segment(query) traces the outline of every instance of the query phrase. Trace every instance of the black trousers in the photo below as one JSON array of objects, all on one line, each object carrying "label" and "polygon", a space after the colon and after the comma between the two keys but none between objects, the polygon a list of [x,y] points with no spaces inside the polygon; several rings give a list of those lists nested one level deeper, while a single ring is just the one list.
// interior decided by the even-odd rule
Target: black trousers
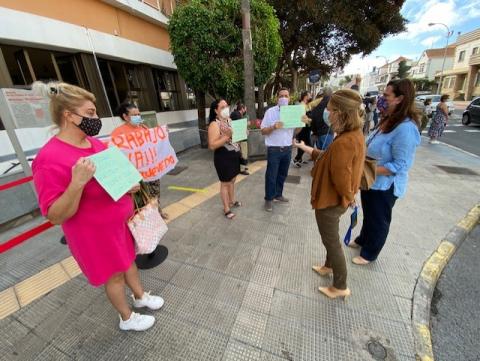
[{"label": "black trousers", "polygon": [[[309,127],[303,127],[296,137],[297,141],[304,141],[305,145],[310,146],[311,146],[311,128]],[[301,162],[304,152],[301,148],[297,148],[297,154],[294,159],[295,159],[295,161]]]},{"label": "black trousers", "polygon": [[363,214],[363,222],[361,231],[355,242],[362,247],[360,255],[366,260],[373,261],[377,258],[382,249],[385,244],[389,231],[392,214],[392,210],[397,198],[394,194],[394,186],[392,185],[390,189],[385,191],[375,190],[361,191],[361,198]]}]

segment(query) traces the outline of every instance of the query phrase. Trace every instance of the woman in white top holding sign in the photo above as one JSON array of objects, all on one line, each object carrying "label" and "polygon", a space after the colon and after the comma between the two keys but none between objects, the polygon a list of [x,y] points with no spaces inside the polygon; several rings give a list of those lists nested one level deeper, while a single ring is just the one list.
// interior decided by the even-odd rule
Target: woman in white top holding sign
[{"label": "woman in white top holding sign", "polygon": [[240,148],[238,144],[232,142],[232,132],[229,107],[225,100],[222,99],[212,102],[209,115],[208,142],[209,149],[214,150],[214,164],[221,184],[220,189],[220,193],[224,209],[225,218],[232,219],[236,216],[231,210],[232,207],[240,207],[241,203],[235,200],[234,191],[234,184],[237,176],[240,172]]},{"label": "woman in white top holding sign", "polygon": [[[41,212],[54,224],[62,226],[70,251],[90,284],[96,287],[104,285],[107,297],[120,315],[119,329],[141,331],[151,328],[155,321],[153,316],[133,313],[125,297],[125,284],[131,289],[134,307],[146,307],[156,310],[164,304],[163,298],[144,292],[135,263],[134,241],[126,223],[134,213],[131,195],[127,194],[115,202],[94,178],[95,166],[89,157],[106,149],[105,145],[96,138],[102,126],[102,121],[96,114],[95,98],[93,94],[79,87],[64,83],[51,83],[47,85],[39,82],[32,85],[35,94],[49,96],[51,117],[59,132],[47,142],[38,153],[32,165],[33,177]],[[138,190],[138,185],[131,189],[130,194]]]}]

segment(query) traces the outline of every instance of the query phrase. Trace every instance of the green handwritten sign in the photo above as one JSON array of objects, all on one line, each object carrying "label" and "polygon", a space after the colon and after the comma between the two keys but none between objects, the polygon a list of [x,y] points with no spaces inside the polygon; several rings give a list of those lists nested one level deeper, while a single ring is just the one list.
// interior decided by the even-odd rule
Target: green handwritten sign
[{"label": "green handwritten sign", "polygon": [[243,119],[234,120],[231,122],[232,130],[232,142],[236,143],[247,139],[247,118],[241,118]]},{"label": "green handwritten sign", "polygon": [[134,186],[142,180],[141,175],[124,154],[116,147],[110,147],[108,149],[89,157],[96,166],[96,170],[94,176],[99,183],[112,198],[117,201],[124,195]]},{"label": "green handwritten sign", "polygon": [[280,106],[280,121],[283,122],[284,128],[298,128],[305,127],[305,124],[301,120],[302,116],[305,115],[306,111],[304,105],[290,105],[286,106]]}]

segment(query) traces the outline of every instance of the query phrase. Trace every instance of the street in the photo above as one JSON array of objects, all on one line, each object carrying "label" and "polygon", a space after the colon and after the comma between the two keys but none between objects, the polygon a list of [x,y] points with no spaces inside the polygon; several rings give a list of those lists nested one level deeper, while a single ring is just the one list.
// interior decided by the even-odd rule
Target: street
[{"label": "street", "polygon": [[480,282],[480,275],[477,271],[480,239],[480,229],[478,225],[457,251],[444,270],[437,284],[432,302],[432,338],[434,354],[436,359],[444,361],[462,360],[469,361],[479,360],[478,343],[480,335],[478,325],[480,321],[480,316],[478,312],[478,300],[480,293],[478,286]]},{"label": "street", "polygon": [[[471,124],[468,126],[464,126],[461,122],[462,113],[464,109],[459,109],[457,108],[450,118],[446,129],[440,141],[459,148],[470,153],[480,156],[480,126]],[[422,134],[427,137],[428,127]]]}]

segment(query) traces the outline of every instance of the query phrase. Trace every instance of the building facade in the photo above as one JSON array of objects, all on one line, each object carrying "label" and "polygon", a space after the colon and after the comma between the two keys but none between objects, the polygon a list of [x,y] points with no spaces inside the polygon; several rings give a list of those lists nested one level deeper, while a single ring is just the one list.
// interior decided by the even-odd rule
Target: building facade
[{"label": "building facade", "polygon": [[0,83],[0,87],[27,87],[35,80],[59,80],[85,87],[96,95],[99,116],[109,117],[118,105],[125,101],[136,102],[141,110],[158,112],[181,111],[195,108],[195,97],[177,73],[172,55],[169,51],[169,38],[167,30],[168,16],[173,12],[175,0],[70,0],[66,1],[0,0]]},{"label": "building facade", "polygon": [[395,78],[398,74],[398,70],[400,62],[405,61],[407,66],[411,66],[412,62],[411,60],[404,57],[399,57],[393,61],[389,62],[382,66],[378,68],[378,73],[376,79],[375,85],[381,92],[385,89],[388,82]]},{"label": "building facade", "polygon": [[445,57],[444,71],[452,69],[454,60],[455,50],[455,46],[450,46],[446,49],[444,48],[432,49],[428,49],[423,52],[420,57],[417,63],[411,68],[410,72],[411,78],[416,79],[423,79],[434,80],[436,73],[442,70],[443,62]]},{"label": "building facade", "polygon": [[[460,35],[455,44],[455,52],[453,65],[452,69],[445,71],[440,92],[449,95],[451,99],[460,100],[470,100],[475,97],[480,96],[480,28],[471,32]],[[438,71],[436,74],[436,80],[439,81],[441,75]]]}]

